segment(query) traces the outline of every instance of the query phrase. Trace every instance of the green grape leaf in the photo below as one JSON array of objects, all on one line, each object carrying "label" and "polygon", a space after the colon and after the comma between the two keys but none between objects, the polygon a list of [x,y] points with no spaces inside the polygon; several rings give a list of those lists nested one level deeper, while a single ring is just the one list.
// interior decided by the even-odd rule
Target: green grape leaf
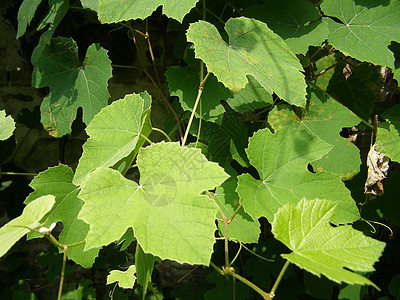
[{"label": "green grape leaf", "polygon": [[307,170],[308,163],[318,160],[331,150],[332,146],[323,141],[303,127],[297,129],[287,126],[272,134],[267,128],[256,132],[250,140],[247,152],[250,163],[258,170],[260,181],[247,174],[238,175],[239,181],[237,191],[240,197],[240,202],[248,214],[255,220],[264,216],[271,222],[279,208],[288,203],[296,204],[304,197],[312,199],[318,197],[330,200],[340,201],[338,211],[333,220],[335,224],[347,223],[352,222],[359,218],[359,213],[354,201],[338,175],[325,172],[313,174]]},{"label": "green grape leaf", "polygon": [[[244,243],[257,243],[259,238],[260,230],[258,221],[254,221],[244,210],[242,206],[236,214],[233,219],[228,225],[228,237],[232,239],[237,239]],[[232,217],[239,205],[239,197],[235,190],[237,187],[237,179],[231,179],[226,181],[215,190],[214,198],[224,214],[228,218]],[[225,228],[224,223],[220,221],[218,225],[219,232],[221,236],[225,236]],[[222,218],[221,214],[218,212],[218,218]]]},{"label": "green grape leaf", "polygon": [[[212,161],[218,162],[225,170],[227,172],[233,176],[236,176],[236,172],[232,168],[230,164],[231,158],[235,159],[248,167],[248,160],[245,151],[245,149],[248,143],[248,131],[246,126],[243,122],[229,106],[226,106],[225,118],[220,126],[214,123],[206,122],[201,124],[200,138],[208,141],[207,158]],[[198,135],[198,122],[194,122],[191,128],[191,134]]]},{"label": "green grape leaf", "polygon": [[109,275],[107,277],[107,284],[111,284],[112,283],[117,282],[120,287],[126,289],[132,289],[135,283],[136,279],[135,275],[134,274],[136,270],[136,269],[135,265],[131,265],[126,271],[114,270],[110,271]]},{"label": "green grape leaf", "polygon": [[279,209],[272,223],[272,232],[275,238],[280,241],[293,251],[289,254],[281,254],[282,257],[302,268],[318,276],[322,274],[329,279],[339,283],[344,282],[351,284],[371,285],[378,289],[376,285],[369,280],[356,273],[350,271],[357,271],[366,272],[375,270],[373,264],[378,260],[384,249],[385,243],[366,236],[361,232],[353,229],[351,225],[346,225],[335,227],[330,226],[330,222],[339,204],[332,201],[319,199],[311,200],[302,199],[295,207],[293,204],[288,204]]},{"label": "green grape leaf", "polygon": [[0,140],[6,140],[10,137],[11,137],[15,128],[15,123],[12,117],[10,116],[6,116],[6,112],[4,110],[0,110]]},{"label": "green grape leaf", "polygon": [[392,0],[386,5],[382,5],[376,6],[376,0],[362,0],[358,1],[350,0],[326,0],[321,3],[321,8],[325,15],[339,19],[340,23],[329,18],[322,19],[327,25],[330,32],[328,40],[335,48],[356,59],[373,63],[379,65],[394,67],[394,62],[393,53],[387,48],[392,41],[400,41],[400,2],[396,0]]},{"label": "green grape leaf", "polygon": [[213,300],[217,299],[220,300],[243,299],[249,299],[250,288],[239,280],[235,280],[230,276],[222,276],[218,273],[214,271],[210,273],[207,277],[207,281],[212,283],[216,286],[211,289],[206,291],[204,295],[204,300]]},{"label": "green grape leaf", "polygon": [[49,8],[46,15],[43,18],[37,28],[38,31],[43,30],[48,24],[49,26],[47,31],[50,37],[53,36],[53,33],[68,11],[70,6],[69,1],[61,0],[48,0]]},{"label": "green grape leaf", "polygon": [[37,8],[41,2],[43,0],[24,0],[19,7],[17,19],[18,21],[17,35],[16,37],[17,39],[21,37],[26,31],[27,26],[29,25],[33,18],[35,14]]},{"label": "green grape leaf", "polygon": [[137,281],[143,288],[142,299],[144,300],[145,298],[146,293],[147,289],[149,283],[151,283],[151,278],[154,267],[154,263],[159,260],[158,258],[153,256],[153,255],[146,253],[145,253],[139,244],[137,244],[135,254],[135,261]]},{"label": "green grape leaf", "polygon": [[[77,196],[80,189],[71,182],[74,175],[71,168],[65,165],[60,165],[50,168],[36,176],[29,185],[35,190],[26,198],[25,203],[31,203],[35,199],[43,195],[50,194],[54,195],[56,203],[52,210],[43,218],[48,224],[62,222],[63,226],[63,230],[59,237],[59,242],[63,244],[71,244],[80,242],[85,240],[86,235],[89,230],[89,226],[81,220],[77,219],[78,214],[84,203]],[[85,268],[89,268],[93,265],[94,261],[98,254],[99,249],[92,249],[88,251],[83,251],[85,245],[78,245],[68,249],[67,256]],[[36,235],[30,235],[32,238]]]},{"label": "green grape leaf", "polygon": [[46,96],[41,105],[41,121],[45,127],[54,136],[59,137],[71,132],[71,126],[76,117],[78,107],[83,107],[83,121],[88,125],[92,119],[107,103],[109,96],[107,89],[107,83],[111,76],[111,62],[107,56],[107,51],[102,48],[97,44],[91,45],[86,52],[86,57],[83,63],[80,62],[78,56],[78,49],[75,42],[70,38],[57,37],[59,38],[51,39],[50,44],[45,44],[40,47],[36,47],[32,56],[32,62],[34,66],[34,70],[32,76],[32,85],[38,88],[48,86],[51,92]]},{"label": "green grape leaf", "polygon": [[316,72],[314,73],[319,75],[316,79],[315,84],[324,91],[326,91],[329,85],[329,82],[333,75],[335,71],[335,68],[331,67],[333,66],[337,63],[337,59],[336,59],[335,55],[329,55],[321,58],[315,62]]},{"label": "green grape leaf", "polygon": [[328,29],[325,23],[320,20],[321,16],[316,8],[310,1],[304,0],[273,0],[261,5],[251,6],[243,12],[245,16],[252,17],[267,23],[268,27],[281,37],[294,53],[306,53],[310,45],[320,46],[322,42],[326,39],[329,33]]},{"label": "green grape leaf", "polygon": [[377,136],[376,145],[377,149],[384,154],[394,161],[400,162],[400,103],[386,110],[381,116],[387,121],[383,123],[380,123]]},{"label": "green grape leaf", "polygon": [[224,27],[230,40],[225,42],[214,26],[207,22],[203,21],[191,24],[187,32],[187,40],[195,45],[196,58],[202,59],[206,64],[209,72],[213,73],[219,80],[234,93],[246,86],[249,74],[255,79],[270,93],[275,92],[278,96],[291,104],[301,106],[305,104],[306,85],[303,76],[299,71],[303,69],[297,58],[280,37],[271,31],[265,23],[252,19],[242,17],[229,19]]},{"label": "green grape leaf", "polygon": [[237,112],[242,113],[249,111],[253,112],[257,109],[268,106],[272,105],[273,101],[272,95],[263,88],[257,80],[250,76],[248,78],[248,82],[245,87],[234,94],[232,98],[228,100],[228,104]]},{"label": "green grape leaf", "polygon": [[141,175],[139,184],[124,178],[119,172],[111,169],[99,168],[89,174],[81,189],[79,196],[85,203],[78,217],[91,225],[86,240],[85,250],[108,244],[120,238],[128,228],[132,227],[138,242],[145,252],[164,259],[171,259],[182,263],[201,264],[208,265],[213,250],[216,212],[218,207],[205,195],[201,195],[202,192],[219,186],[229,176],[215,163],[209,162],[201,153],[199,149],[180,147],[179,143],[166,143],[162,142],[140,149],[137,159],[137,164]]},{"label": "green grape leaf", "polygon": [[97,11],[99,2],[99,0],[80,0],[82,5],[82,7],[88,8],[92,10]]},{"label": "green grape leaf", "polygon": [[[196,100],[200,84],[199,73],[194,71],[191,67],[176,66],[178,67],[169,67],[165,74],[167,78],[170,94],[172,96],[177,96],[184,110],[192,111]],[[222,100],[227,100],[231,95],[230,91],[222,85],[212,73],[205,82],[200,102],[197,108],[195,116],[200,119],[200,104],[201,106],[201,118],[206,121],[220,123],[224,112],[224,109],[220,102]]]},{"label": "green grape leaf", "polygon": [[360,119],[344,106],[339,103],[328,98],[321,92],[312,88],[309,92],[310,98],[308,108],[303,114],[301,119],[298,118],[294,111],[285,107],[276,107],[269,115],[269,123],[275,130],[287,126],[291,126],[294,128],[302,128],[318,137],[329,144],[333,145],[332,149],[320,159],[311,163],[315,171],[320,172],[325,171],[337,174],[344,179],[349,179],[359,172],[359,167],[361,163],[359,151],[357,147],[352,143],[339,135],[343,127],[350,127],[359,123]]},{"label": "green grape leaf", "polygon": [[336,99],[365,121],[368,121],[373,110],[374,103],[376,99],[376,94],[373,89],[375,88],[379,88],[380,82],[380,76],[375,67],[367,64],[362,64],[355,68],[351,74],[344,74],[343,70],[345,66],[344,63],[337,66],[327,88],[327,92]]},{"label": "green grape leaf", "polygon": [[144,19],[150,16],[158,7],[162,6],[162,10],[165,15],[181,22],[186,14],[193,8],[198,0],[191,0],[171,1],[161,0],[163,1],[133,0],[128,3],[124,0],[98,0],[98,4],[97,11],[99,16],[99,20],[103,23],[114,23],[136,19]]},{"label": "green grape leaf", "polygon": [[40,221],[43,217],[53,206],[55,202],[55,197],[51,195],[47,195],[37,199],[26,206],[20,216],[12,220],[0,228],[0,257],[7,253],[8,250],[21,238],[25,235],[30,232],[30,229],[34,229],[41,225]]},{"label": "green grape leaf", "polygon": [[[147,118],[142,118],[144,104],[144,100],[138,94],[130,94],[106,107],[97,114],[86,129],[87,133],[90,137],[83,146],[83,153],[79,161],[74,178],[73,183],[77,185],[81,185],[87,175],[93,170],[98,167],[107,167],[112,166],[122,159],[128,156],[137,146],[140,136],[141,131]],[[146,133],[150,130],[147,128]]]}]

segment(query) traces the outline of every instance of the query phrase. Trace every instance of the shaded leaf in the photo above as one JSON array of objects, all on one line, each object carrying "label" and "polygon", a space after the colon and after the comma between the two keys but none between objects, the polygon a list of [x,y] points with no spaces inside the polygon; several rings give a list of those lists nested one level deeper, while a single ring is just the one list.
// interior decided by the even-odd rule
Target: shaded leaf
[{"label": "shaded leaf", "polygon": [[359,218],[358,210],[350,195],[350,191],[346,189],[339,176],[331,173],[323,172],[314,174],[308,171],[307,167],[308,163],[318,160],[333,148],[328,144],[304,128],[295,129],[291,127],[284,127],[273,134],[267,129],[259,130],[250,139],[247,153],[251,164],[257,169],[260,180],[255,179],[248,174],[238,176],[239,181],[237,191],[240,197],[240,202],[244,207],[245,211],[255,220],[263,216],[272,221],[275,214],[279,208],[288,203],[296,204],[303,198],[314,198],[318,197],[330,200],[340,201],[337,214],[333,220],[334,224],[352,222]]},{"label": "shaded leaf", "polygon": [[304,0],[272,0],[265,3],[266,4],[252,6],[245,10],[244,15],[255,18],[266,23],[270,29],[280,36],[295,54],[301,53],[306,54],[310,45],[319,46],[327,37],[329,33],[328,29],[325,23],[320,20],[322,18],[317,9],[310,1]]},{"label": "shaded leaf", "polygon": [[273,101],[272,95],[263,88],[257,80],[250,76],[248,78],[248,82],[245,87],[239,90],[238,92],[234,94],[232,98],[228,100],[229,105],[237,112],[242,113],[249,111],[254,111],[259,108],[266,107],[272,105]]},{"label": "shaded leaf", "polygon": [[[197,97],[200,83],[199,74],[190,67],[185,67],[177,66],[177,67],[169,67],[165,74],[167,78],[170,94],[172,96],[177,96],[184,110],[192,111]],[[215,122],[220,124],[224,110],[223,106],[222,106],[219,101],[228,99],[231,95],[230,91],[226,88],[217,80],[215,76],[211,74],[205,83],[200,102],[195,114],[196,118],[200,118],[200,104],[201,106],[201,118],[206,121]]]},{"label": "shaded leaf", "polygon": [[55,197],[51,195],[47,195],[37,199],[26,206],[20,216],[12,220],[0,228],[0,257],[7,253],[8,250],[21,238],[25,235],[31,231],[28,228],[34,229],[41,225],[40,221],[43,217],[53,206],[55,202]]},{"label": "shaded leaf", "polygon": [[[73,183],[79,186],[83,182],[86,176],[93,170],[98,167],[107,167],[112,166],[122,159],[128,156],[136,147],[140,138],[140,134],[148,117],[143,115],[144,101],[138,94],[130,94],[106,107],[94,117],[92,121],[86,129],[87,133],[90,137],[83,146],[83,153],[79,161],[74,178]],[[150,130],[148,125],[146,128],[146,133]]]},{"label": "shaded leaf", "polygon": [[320,159],[312,162],[313,169],[319,172],[324,171],[331,172],[339,175],[344,179],[348,179],[359,172],[359,167],[361,163],[359,151],[357,147],[339,134],[343,127],[349,127],[356,125],[360,122],[359,118],[344,106],[326,97],[318,90],[314,89],[310,89],[309,93],[310,97],[308,109],[303,112],[303,116],[299,119],[292,109],[284,106],[275,108],[269,115],[269,122],[275,130],[287,126],[291,126],[294,128],[301,128],[317,136],[322,140],[334,146],[329,152]]},{"label": "shaded leaf", "polygon": [[[259,222],[255,221],[246,213],[242,207],[238,211],[232,221],[228,225],[228,238],[237,239],[244,243],[257,243],[261,232]],[[237,179],[231,179],[226,181],[215,190],[214,198],[221,209],[227,218],[231,217],[239,206],[239,197],[235,190],[237,186]],[[221,236],[225,236],[225,227],[223,222],[219,221],[218,226],[219,232]],[[218,218],[223,218],[218,212]]]},{"label": "shaded leaf", "polygon": [[300,62],[278,35],[272,32],[265,23],[252,19],[242,17],[229,19],[224,27],[230,40],[225,42],[214,26],[207,22],[201,21],[190,25],[187,34],[188,41],[194,43],[196,56],[204,61],[207,65],[208,71],[213,73],[220,81],[234,93],[246,85],[249,75],[253,77],[270,93],[274,92],[281,98],[292,104],[300,106],[305,104],[305,84],[303,75],[299,72],[302,68]]},{"label": "shaded leaf", "polygon": [[149,282],[151,285],[151,276],[153,271],[154,265],[155,262],[160,260],[158,258],[153,256],[153,255],[146,253],[145,253],[139,244],[137,244],[135,254],[135,262],[137,281],[143,288],[143,294],[142,299],[144,300],[148,286]]},{"label": "shaded leaf", "polygon": [[17,39],[24,35],[27,26],[29,25],[33,18],[35,14],[37,8],[41,2],[43,0],[24,0],[19,7],[17,19],[18,21],[17,35],[16,37]]},{"label": "shaded leaf", "polygon": [[335,21],[329,18],[322,19],[326,23],[330,33],[328,40],[335,48],[361,61],[371,62],[378,65],[393,67],[394,63],[393,53],[387,48],[393,40],[400,42],[400,2],[396,0],[391,0],[389,4],[376,6],[376,0],[361,0],[357,1],[351,0],[326,0],[321,3],[321,8],[325,15],[339,19],[341,23]]},{"label": "shaded leaf", "polygon": [[286,245],[289,249],[294,251],[289,254],[282,254],[282,257],[302,268],[318,276],[322,274],[329,279],[339,283],[344,282],[351,284],[371,285],[378,288],[375,284],[366,278],[348,270],[366,272],[375,270],[373,264],[378,260],[386,244],[366,236],[361,232],[354,229],[349,225],[338,226],[334,228],[329,224],[335,213],[338,203],[326,200],[314,199],[316,200],[307,200],[303,199],[296,206],[288,204],[279,209],[272,224],[272,232],[277,239]]},{"label": "shaded leaf", "polygon": [[379,78],[379,74],[375,68],[375,67],[364,64],[359,65],[351,74],[344,74],[345,64],[339,64],[335,69],[335,71],[329,83],[327,92],[358,116],[364,120],[368,121],[373,109],[373,107],[376,97],[376,95],[372,88],[378,88]]},{"label": "shaded leaf", "polygon": [[377,149],[386,155],[392,160],[395,161],[400,162],[400,103],[386,110],[381,116],[387,121],[380,124],[378,130],[376,144]]},{"label": "shaded leaf", "polygon": [[211,163],[200,153],[200,149],[182,147],[177,143],[167,143],[163,142],[146,147],[140,150],[137,161],[141,176],[139,185],[135,182],[126,179],[118,172],[111,169],[99,168],[92,172],[84,183],[79,196],[85,203],[78,217],[90,224],[90,230],[87,236],[85,249],[106,245],[120,238],[128,228],[132,227],[138,242],[145,252],[164,259],[171,259],[182,263],[203,264],[208,264],[213,251],[215,223],[217,208],[208,196],[201,195],[202,192],[219,186],[228,176],[216,163]]},{"label": "shaded leaf", "polygon": [[[81,220],[77,219],[78,214],[83,206],[83,201],[78,198],[79,187],[73,184],[72,181],[74,175],[72,169],[65,165],[60,165],[50,168],[36,176],[32,181],[30,185],[35,191],[30,194],[25,201],[26,204],[43,195],[50,194],[55,196],[56,203],[52,210],[42,220],[48,220],[48,224],[62,222],[63,226],[63,230],[59,237],[59,242],[63,244],[71,244],[80,242],[85,240],[86,235],[89,230],[89,225]],[[94,261],[98,254],[99,249],[92,249],[88,251],[83,251],[85,245],[78,245],[68,249],[67,256],[85,268],[89,268],[93,265]]]},{"label": "shaded leaf", "polygon": [[88,125],[92,119],[107,103],[109,96],[107,89],[107,83],[111,75],[111,63],[107,56],[107,51],[102,48],[97,44],[91,45],[86,52],[86,57],[83,63],[79,62],[77,45],[71,38],[70,39],[59,37],[51,40],[49,45],[45,40],[41,41],[42,47],[36,47],[32,56],[32,62],[34,66],[34,70],[32,76],[32,85],[38,88],[49,86],[50,92],[44,99],[41,105],[41,121],[44,125],[46,129],[50,131],[53,136],[59,137],[71,132],[71,126],[76,117],[77,109],[83,107],[83,121]]}]

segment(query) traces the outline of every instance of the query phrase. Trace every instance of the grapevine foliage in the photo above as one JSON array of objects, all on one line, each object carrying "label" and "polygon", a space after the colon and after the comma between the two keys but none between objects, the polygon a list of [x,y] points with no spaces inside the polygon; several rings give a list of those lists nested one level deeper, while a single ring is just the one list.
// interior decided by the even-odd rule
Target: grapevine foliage
[{"label": "grapevine foliage", "polygon": [[[251,247],[253,253],[280,241],[292,251],[289,255],[278,250],[269,256],[286,267],[289,262],[315,275],[340,283],[361,285],[370,285],[379,291],[379,282],[365,272],[375,272],[374,266],[384,251],[385,243],[350,226],[370,217],[379,223],[384,219],[391,224],[396,215],[388,209],[396,199],[382,198],[382,209],[368,215],[369,196],[364,211],[359,209],[357,191],[364,189],[366,152],[345,131],[373,136],[369,143],[394,163],[400,162],[400,105],[395,97],[385,100],[387,94],[400,95],[398,86],[381,77],[383,73],[399,78],[400,38],[400,2],[396,0],[381,1],[325,0],[320,3],[305,0],[265,1],[206,1],[117,0],[48,1],[48,10],[41,21],[34,18],[44,4],[39,1],[24,0],[19,8],[17,38],[22,38],[35,23],[42,35],[32,53],[32,87],[49,89],[40,106],[40,121],[52,138],[68,138],[75,135],[76,124],[82,124],[88,137],[83,144],[83,153],[72,168],[64,164],[47,168],[35,176],[29,186],[35,190],[25,199],[26,207],[21,215],[0,228],[0,256],[5,255],[20,238],[27,234],[29,239],[45,236],[52,241],[50,223],[59,223],[63,226],[55,244],[66,253],[66,257],[85,268],[92,268],[102,249],[109,245],[118,245],[120,251],[134,251],[135,261],[121,270],[112,270],[107,277],[107,284],[115,284],[124,289],[142,288],[143,300],[152,283],[153,266],[163,260],[214,267],[221,275],[231,275],[243,282],[236,290],[243,300],[255,291],[267,299],[280,290],[262,294],[256,284],[269,291],[271,287],[254,275],[250,284],[241,268],[251,266],[251,260],[232,271],[238,264],[228,250]],[[74,13],[73,3],[88,11],[109,29],[124,31],[132,40],[132,50],[142,65],[138,68],[155,88],[141,93],[130,93],[111,103],[109,90],[114,71],[121,66],[110,58],[113,49],[90,41],[85,47],[61,30],[67,14]],[[151,25],[157,16],[167,22],[166,33],[174,32],[173,58],[160,69],[153,52]],[[0,140],[8,140],[16,127],[13,119],[2,110],[0,114]],[[219,297],[228,284],[213,273],[207,279],[217,287],[202,294],[206,298]],[[375,182],[381,195],[387,179],[389,193],[396,195],[397,187],[389,186],[399,175],[389,175],[385,174]],[[218,255],[225,256],[224,267],[219,268]],[[147,51],[140,50],[140,39],[144,41]],[[162,119],[158,118],[160,107],[165,110]],[[162,132],[157,143],[154,131]],[[341,286],[342,295],[348,292]]]}]

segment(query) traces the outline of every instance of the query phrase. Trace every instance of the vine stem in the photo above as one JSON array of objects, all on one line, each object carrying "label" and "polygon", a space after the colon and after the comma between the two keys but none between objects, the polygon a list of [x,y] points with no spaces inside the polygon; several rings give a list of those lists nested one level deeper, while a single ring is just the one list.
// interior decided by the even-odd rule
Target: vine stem
[{"label": "vine stem", "polygon": [[58,300],[61,300],[62,292],[63,288],[63,284],[65,275],[66,262],[67,258],[67,252],[68,246],[64,245],[63,248],[64,249],[63,260],[62,268],[60,281],[58,293]]},{"label": "vine stem", "polygon": [[224,273],[233,277],[239,280],[245,284],[247,285],[258,293],[264,298],[262,299],[273,299],[275,295],[276,294],[268,293],[266,292],[256,285],[250,281],[236,273],[229,267],[227,268],[225,268]]},{"label": "vine stem", "polygon": [[194,116],[202,94],[204,87],[204,85],[210,73],[207,73],[207,74],[204,79],[200,83],[198,92],[192,112],[190,116],[189,120],[184,136],[183,140],[181,145],[184,146],[186,142],[189,132]]},{"label": "vine stem", "polygon": [[273,297],[275,296],[275,293],[280,282],[287,268],[290,264],[291,263],[287,260],[281,270],[270,292],[270,296]]},{"label": "vine stem", "polygon": [[[170,102],[169,102],[161,88],[154,79],[149,73],[144,66],[143,60],[141,54],[140,55],[140,50],[133,32],[138,32],[146,38],[149,39],[149,36],[144,34],[139,31],[132,28],[130,28],[132,33],[132,39],[135,45],[141,65],[143,69],[143,71],[150,80],[154,85],[162,97],[164,101],[164,102],[168,108],[172,113],[173,114],[178,126],[178,129],[181,141],[183,140],[183,137],[182,130],[178,114],[175,111]],[[149,45],[151,48],[151,42]],[[156,74],[158,76],[157,71]],[[151,52],[152,54],[152,49]]]},{"label": "vine stem", "polygon": [[172,141],[168,134],[166,133],[162,130],[158,128],[152,127],[152,131],[156,131],[160,133],[166,137],[169,142],[173,142]]},{"label": "vine stem", "polygon": [[35,173],[31,173],[17,172],[6,172],[0,171],[0,176],[3,175],[11,175],[26,176],[35,176],[39,174]]}]

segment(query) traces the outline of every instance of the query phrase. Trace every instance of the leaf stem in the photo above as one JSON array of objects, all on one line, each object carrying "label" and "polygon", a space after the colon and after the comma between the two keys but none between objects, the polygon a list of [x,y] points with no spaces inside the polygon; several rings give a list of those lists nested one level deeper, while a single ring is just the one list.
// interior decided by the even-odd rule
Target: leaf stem
[{"label": "leaf stem", "polygon": [[142,134],[139,135],[146,140],[150,145],[153,143],[149,138]]},{"label": "leaf stem", "polygon": [[177,114],[172,106],[169,102],[161,88],[152,77],[144,66],[143,60],[141,54],[140,55],[140,50],[133,32],[136,29],[130,28],[132,33],[132,39],[135,45],[140,62],[143,69],[143,71],[150,80],[154,85],[162,97],[165,103],[168,108],[173,114],[178,126],[178,129],[181,141],[183,140],[183,135],[181,126],[178,114]]},{"label": "leaf stem", "polygon": [[272,299],[274,296],[274,294],[266,292],[250,281],[243,277],[239,275],[234,272],[233,268],[227,267],[229,268],[225,268],[225,274],[227,274],[239,280],[245,284],[247,285],[258,293],[264,298],[262,299]]},{"label": "leaf stem", "polygon": [[214,202],[216,204],[223,219],[225,230],[224,239],[224,243],[225,261],[225,267],[227,267],[230,265],[229,262],[229,258],[228,239],[228,220],[220,207],[214,198],[209,191],[206,191],[208,195]]},{"label": "leaf stem", "polygon": [[169,137],[167,133],[166,133],[162,130],[158,128],[152,127],[152,130],[159,132],[165,136],[169,142],[172,142],[171,138]]},{"label": "leaf stem", "polygon": [[58,295],[58,300],[61,300],[62,292],[63,288],[63,284],[65,275],[66,262],[67,258],[67,252],[68,246],[64,245],[63,247],[64,251],[62,267],[60,282],[59,286]]},{"label": "leaf stem", "polygon": [[10,175],[25,176],[35,176],[39,174],[35,173],[31,173],[17,172],[6,172],[0,171],[0,176],[3,175]]},{"label": "leaf stem", "polygon": [[281,270],[272,288],[270,292],[270,294],[273,298],[275,295],[275,293],[280,282],[287,268],[290,264],[291,263],[287,260]]},{"label": "leaf stem", "polygon": [[193,107],[185,133],[184,137],[182,141],[182,146],[184,146],[186,142],[189,132],[194,116],[201,97],[201,95],[203,91],[204,85],[210,73],[207,73],[207,74],[204,79],[200,83],[198,92],[197,97],[195,101],[194,107]]}]

